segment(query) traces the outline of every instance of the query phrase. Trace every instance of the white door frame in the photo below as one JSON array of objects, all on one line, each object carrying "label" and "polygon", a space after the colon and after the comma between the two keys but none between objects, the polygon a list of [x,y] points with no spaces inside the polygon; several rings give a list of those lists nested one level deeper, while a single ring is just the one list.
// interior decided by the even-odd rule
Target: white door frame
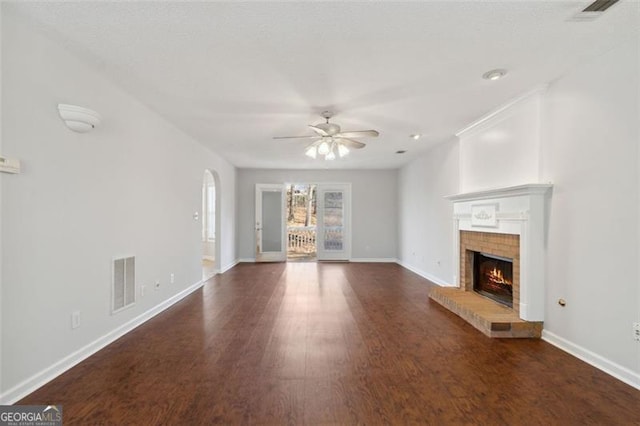
[{"label": "white door frame", "polygon": [[[204,171],[210,173],[213,179],[215,190],[215,204],[214,208],[215,212],[215,222],[214,227],[215,231],[214,248],[214,274],[217,274],[221,272],[221,208],[220,210],[221,202],[221,190],[220,177],[216,170],[208,168]],[[202,225],[204,225],[207,212],[205,207],[202,213]],[[203,258],[205,257],[203,252]]]},{"label": "white door frame", "polygon": [[[286,261],[287,254],[286,231],[286,188],[284,183],[282,184],[256,184],[255,213],[255,246],[256,248],[255,257],[256,262],[271,262]],[[262,194],[265,192],[279,192],[281,200],[281,251],[264,252],[262,249],[262,233],[263,229],[262,218]]]}]

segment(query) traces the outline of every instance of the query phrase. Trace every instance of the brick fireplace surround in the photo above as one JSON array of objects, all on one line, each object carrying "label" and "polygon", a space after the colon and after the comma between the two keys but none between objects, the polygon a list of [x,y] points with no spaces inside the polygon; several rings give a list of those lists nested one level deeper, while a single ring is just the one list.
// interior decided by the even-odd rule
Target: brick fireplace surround
[{"label": "brick fireplace surround", "polygon": [[[454,256],[456,268],[452,287],[434,287],[430,295],[431,299],[458,315],[489,337],[540,337],[544,319],[545,288],[544,277],[544,252],[545,208],[552,184],[528,184],[505,188],[453,195],[448,197],[454,204]],[[472,275],[472,265],[473,251],[513,259],[513,309],[479,294],[473,290]]]},{"label": "brick fireplace surround", "polygon": [[519,252],[520,239],[518,235],[482,232],[460,231],[460,279],[461,287],[466,291],[474,291],[472,279],[473,271],[473,252],[481,252],[512,259],[513,261],[513,309],[516,314],[519,314],[520,265]]}]

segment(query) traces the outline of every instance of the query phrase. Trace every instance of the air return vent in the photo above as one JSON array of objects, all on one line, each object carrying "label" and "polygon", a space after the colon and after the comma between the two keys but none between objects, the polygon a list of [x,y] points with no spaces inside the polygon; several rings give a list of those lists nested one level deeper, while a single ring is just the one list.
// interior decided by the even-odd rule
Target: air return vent
[{"label": "air return vent", "polygon": [[613,5],[619,1],[617,0],[597,0],[591,4],[582,11],[585,12],[603,12],[605,11]]},{"label": "air return vent", "polygon": [[567,20],[570,21],[579,22],[592,21],[598,18],[607,10],[612,6],[620,0],[597,0]]},{"label": "air return vent", "polygon": [[112,303],[112,313],[115,313],[132,305],[135,301],[135,257],[130,257],[114,259],[113,264]]}]

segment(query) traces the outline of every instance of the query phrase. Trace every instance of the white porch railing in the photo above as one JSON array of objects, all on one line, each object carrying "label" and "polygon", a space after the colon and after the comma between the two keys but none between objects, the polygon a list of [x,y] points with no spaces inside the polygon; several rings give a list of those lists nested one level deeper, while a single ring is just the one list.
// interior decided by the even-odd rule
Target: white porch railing
[{"label": "white porch railing", "polygon": [[288,243],[287,248],[288,252],[307,254],[316,253],[316,226],[302,227],[289,226],[287,227]]}]

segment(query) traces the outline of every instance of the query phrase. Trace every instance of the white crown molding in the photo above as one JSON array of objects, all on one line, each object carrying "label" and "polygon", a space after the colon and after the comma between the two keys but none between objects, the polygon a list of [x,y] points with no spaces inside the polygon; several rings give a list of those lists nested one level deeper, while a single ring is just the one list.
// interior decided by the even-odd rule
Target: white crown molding
[{"label": "white crown molding", "polygon": [[506,102],[495,109],[469,124],[455,133],[456,137],[460,138],[469,134],[478,129],[511,108],[527,101],[531,98],[545,92],[548,88],[548,84],[544,84],[537,86],[531,90],[521,95]]},{"label": "white crown molding", "polygon": [[537,183],[535,184],[526,184],[501,188],[490,189],[465,193],[450,195],[443,197],[454,202],[471,201],[521,196],[538,195],[544,194],[554,185],[550,183]]}]

